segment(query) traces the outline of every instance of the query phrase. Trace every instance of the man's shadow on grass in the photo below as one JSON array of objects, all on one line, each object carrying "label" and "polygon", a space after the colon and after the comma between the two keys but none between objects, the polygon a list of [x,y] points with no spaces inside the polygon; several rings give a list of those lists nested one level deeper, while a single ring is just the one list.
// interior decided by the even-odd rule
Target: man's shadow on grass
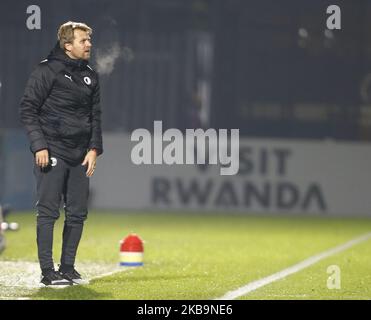
[{"label": "man's shadow on grass", "polygon": [[60,289],[46,288],[42,288],[33,294],[29,296],[32,299],[39,300],[37,299],[56,300],[93,300],[112,299],[113,297],[110,292],[98,292],[86,286],[82,285],[78,285]]},{"label": "man's shadow on grass", "polygon": [[[141,275],[136,275],[132,274],[134,275],[127,275],[122,281],[127,283],[134,282],[159,281],[158,280],[162,281],[181,280],[186,280],[197,279],[206,278],[210,276],[203,274],[177,275],[171,275],[167,274],[163,275],[147,275],[139,274]],[[114,277],[109,277],[104,280],[106,284],[107,283],[113,282],[111,283],[117,282],[117,279],[113,278]]]}]

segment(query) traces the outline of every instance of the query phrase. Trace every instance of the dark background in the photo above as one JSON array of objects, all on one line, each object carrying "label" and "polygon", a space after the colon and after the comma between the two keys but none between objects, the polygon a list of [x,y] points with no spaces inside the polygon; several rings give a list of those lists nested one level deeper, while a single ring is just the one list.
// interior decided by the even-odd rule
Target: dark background
[{"label": "dark background", "polygon": [[[27,78],[36,64],[45,58],[55,43],[58,26],[69,20],[84,21],[94,29],[93,38],[94,50],[91,65],[97,66],[97,53],[111,54],[116,47],[118,55],[109,74],[101,73],[101,86],[104,130],[130,132],[138,127],[153,128],[153,120],[162,120],[165,127],[187,128],[192,127],[239,128],[241,136],[319,139],[370,140],[370,122],[371,98],[366,77],[371,69],[371,1],[279,0],[213,0],[122,0],[7,1],[0,1],[0,129],[19,128],[18,106]],[[326,30],[326,8],[333,3],[341,7],[342,30]],[[41,8],[41,30],[27,30],[27,7],[34,4]]]}]

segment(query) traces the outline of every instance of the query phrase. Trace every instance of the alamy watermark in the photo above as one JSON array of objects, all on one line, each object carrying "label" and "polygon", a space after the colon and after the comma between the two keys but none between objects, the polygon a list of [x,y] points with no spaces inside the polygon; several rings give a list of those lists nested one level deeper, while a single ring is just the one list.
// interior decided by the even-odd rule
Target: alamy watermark
[{"label": "alamy watermark", "polygon": [[328,14],[332,14],[327,18],[326,25],[329,30],[339,29],[338,30],[342,29],[341,28],[341,10],[339,6],[335,5],[330,5],[329,7],[328,5],[326,12]]},{"label": "alamy watermark", "polygon": [[331,265],[329,266],[328,267],[326,272],[330,275],[329,276],[327,279],[327,288],[331,290],[334,289],[341,289],[341,271],[339,266],[337,265]]},{"label": "alamy watermark", "polygon": [[230,129],[230,136],[227,129],[220,129],[218,130],[210,128],[206,130],[200,129],[186,129],[184,135],[179,129],[171,128],[163,132],[162,127],[162,121],[154,121],[153,138],[150,131],[143,128],[139,128],[133,131],[131,135],[131,141],[138,142],[132,149],[131,154],[131,159],[133,163],[137,165],[146,164],[166,164],[170,165],[177,164],[204,164],[221,165],[220,172],[221,175],[234,175],[238,173],[239,167],[239,129]]},{"label": "alamy watermark", "polygon": [[26,25],[29,30],[40,30],[41,28],[41,10],[39,6],[37,5],[29,5],[26,10],[26,13],[29,14],[29,15],[26,20]]}]

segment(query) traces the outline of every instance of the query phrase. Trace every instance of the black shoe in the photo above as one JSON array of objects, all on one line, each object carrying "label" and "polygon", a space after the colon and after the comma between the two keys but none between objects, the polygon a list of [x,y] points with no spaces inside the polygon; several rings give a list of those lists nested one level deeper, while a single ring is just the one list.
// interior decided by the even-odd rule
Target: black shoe
[{"label": "black shoe", "polygon": [[78,284],[82,285],[89,284],[89,280],[83,279],[82,278],[80,274],[74,269],[74,267],[67,269],[63,269],[61,266],[59,269],[59,272],[63,278],[73,283],[74,284]]},{"label": "black shoe", "polygon": [[59,272],[52,269],[49,270],[44,272],[43,272],[41,276],[40,286],[43,287],[48,286],[46,287],[57,288],[64,288],[72,285],[72,282],[68,280],[61,276]]}]

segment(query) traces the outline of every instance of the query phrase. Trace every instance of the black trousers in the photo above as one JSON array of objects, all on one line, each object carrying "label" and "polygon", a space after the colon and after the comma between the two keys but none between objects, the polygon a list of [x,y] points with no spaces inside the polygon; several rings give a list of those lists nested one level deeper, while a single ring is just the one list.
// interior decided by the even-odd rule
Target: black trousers
[{"label": "black trousers", "polygon": [[83,229],[84,222],[87,217],[88,212],[89,178],[85,176],[87,167],[80,164],[74,165],[69,164],[63,160],[52,156],[49,166],[43,169],[35,165],[34,172],[37,183],[37,238],[38,256],[41,269],[54,268],[53,257],[53,241],[54,225],[60,214],[59,209],[63,199],[65,214],[62,249],[60,262],[63,265],[73,266]]}]

